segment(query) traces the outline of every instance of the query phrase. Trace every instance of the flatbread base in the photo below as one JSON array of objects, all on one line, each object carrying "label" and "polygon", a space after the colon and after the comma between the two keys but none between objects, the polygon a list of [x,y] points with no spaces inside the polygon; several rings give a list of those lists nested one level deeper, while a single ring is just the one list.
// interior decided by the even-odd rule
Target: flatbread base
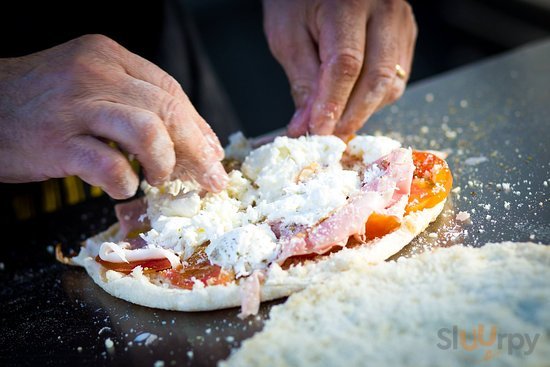
[{"label": "flatbread base", "polygon": [[[87,247],[100,246],[102,242],[120,240],[115,237],[119,226],[115,225],[106,231],[88,240],[87,244],[73,260],[75,264],[84,267],[89,275],[100,287],[113,296],[140,305],[155,308],[180,311],[201,311],[214,310],[239,306],[241,302],[240,287],[236,282],[225,285],[203,286],[196,284],[192,291],[168,286],[160,286],[151,282],[148,277],[136,270],[127,275],[105,268],[98,263]],[[269,268],[261,288],[261,301],[268,301],[284,297],[301,290],[310,284],[323,282],[335,273],[347,270],[355,264],[374,264],[382,262],[398,252],[422,232],[436,219],[443,209],[445,200],[434,207],[410,214],[404,217],[402,225],[392,233],[361,246],[343,249],[317,261],[309,261],[299,265],[293,266],[286,270],[275,264]]]}]

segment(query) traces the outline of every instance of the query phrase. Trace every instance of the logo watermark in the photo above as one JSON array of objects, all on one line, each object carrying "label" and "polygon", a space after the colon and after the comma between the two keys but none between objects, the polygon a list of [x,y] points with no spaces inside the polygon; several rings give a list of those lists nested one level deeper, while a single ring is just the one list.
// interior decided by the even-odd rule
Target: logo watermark
[{"label": "logo watermark", "polygon": [[439,349],[444,350],[462,350],[468,352],[479,350],[483,350],[483,361],[489,361],[502,353],[506,353],[510,355],[519,354],[526,356],[532,354],[540,337],[539,333],[534,334],[524,333],[499,333],[496,325],[489,325],[479,324],[471,330],[462,329],[455,325],[451,328],[443,328],[439,329],[437,335],[440,341],[436,344]]}]

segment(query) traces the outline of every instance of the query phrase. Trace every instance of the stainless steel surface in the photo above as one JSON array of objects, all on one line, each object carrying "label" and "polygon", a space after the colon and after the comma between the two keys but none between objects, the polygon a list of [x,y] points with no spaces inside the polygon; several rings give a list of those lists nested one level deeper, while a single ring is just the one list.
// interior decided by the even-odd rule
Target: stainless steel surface
[{"label": "stainless steel surface", "polygon": [[[399,102],[373,117],[364,129],[366,133],[380,133],[393,136],[416,149],[447,149],[458,193],[452,193],[443,216],[407,249],[404,254],[422,251],[427,247],[460,244],[479,246],[485,243],[507,240],[550,243],[550,223],[549,194],[550,176],[548,139],[550,123],[550,41],[532,45],[508,54],[454,71],[411,86]],[[88,227],[99,222],[106,214],[88,207],[67,214],[59,220],[31,224],[18,235],[18,246],[4,246],[0,253],[1,310],[0,365],[122,365],[151,366],[162,360],[165,366],[176,365],[213,366],[243,340],[262,328],[272,303],[262,305],[260,316],[243,321],[237,318],[238,309],[198,313],[171,312],[136,306],[110,296],[94,284],[81,269],[68,267],[56,263],[45,246],[59,240],[73,244],[100,227]],[[462,211],[471,214],[471,224],[456,221],[456,213]],[[68,236],[78,228],[82,235]],[[108,222],[113,220],[112,211],[108,212]]]}]

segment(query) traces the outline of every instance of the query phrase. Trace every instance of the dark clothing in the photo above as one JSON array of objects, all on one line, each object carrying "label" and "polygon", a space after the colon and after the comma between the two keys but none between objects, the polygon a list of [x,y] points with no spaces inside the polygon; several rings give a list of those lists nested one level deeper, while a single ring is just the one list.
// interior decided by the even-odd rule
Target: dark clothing
[{"label": "dark clothing", "polygon": [[152,59],[156,55],[161,33],[165,8],[161,7],[162,1],[148,1],[140,2],[123,0],[65,1],[54,0],[50,1],[30,1],[9,1],[3,2],[1,9],[3,19],[0,23],[0,57],[7,57],[21,56],[48,48],[85,34],[95,33],[107,35],[132,51],[148,59]]},{"label": "dark clothing", "polygon": [[[5,21],[0,22],[0,57],[17,57],[49,48],[85,34],[103,34],[113,39],[131,51],[155,63],[177,79],[193,104],[218,135],[222,143],[226,145],[228,135],[240,129],[240,125],[226,95],[219,84],[204,51],[201,46],[199,38],[190,18],[183,8],[182,1],[174,0],[131,1],[125,0],[95,0],[91,2],[67,1],[36,1],[31,4],[21,1],[9,2],[1,6]],[[57,210],[68,205],[74,205],[89,198],[102,195],[100,190],[93,188],[72,177],[61,180],[52,180],[41,183],[17,184],[0,184],[0,211],[8,214],[8,218],[26,219]]]}]

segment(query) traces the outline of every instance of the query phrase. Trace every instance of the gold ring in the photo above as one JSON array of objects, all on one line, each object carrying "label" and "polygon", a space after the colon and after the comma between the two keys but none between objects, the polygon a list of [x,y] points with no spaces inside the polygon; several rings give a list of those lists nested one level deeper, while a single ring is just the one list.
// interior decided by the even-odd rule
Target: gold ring
[{"label": "gold ring", "polygon": [[407,73],[400,64],[396,64],[395,67],[397,77],[404,80],[407,76]]}]

